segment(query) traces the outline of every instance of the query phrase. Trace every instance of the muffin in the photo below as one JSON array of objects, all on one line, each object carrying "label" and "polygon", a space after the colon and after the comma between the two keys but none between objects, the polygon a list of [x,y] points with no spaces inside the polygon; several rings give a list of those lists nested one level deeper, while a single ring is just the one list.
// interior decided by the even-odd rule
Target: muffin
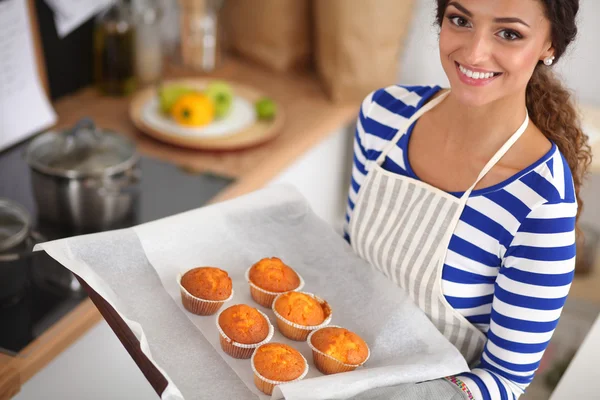
[{"label": "muffin", "polygon": [[239,304],[230,307],[222,311],[217,318],[217,326],[220,336],[220,343],[222,348],[226,353],[235,358],[245,359],[250,358],[255,348],[271,340],[274,330],[266,315],[254,308],[244,304]]},{"label": "muffin", "polygon": [[313,357],[314,363],[318,370],[325,374],[331,374],[350,371],[365,363],[369,357],[370,351],[364,340],[356,334],[344,328],[333,326],[329,326],[313,331],[308,337],[307,342],[313,351]]},{"label": "muffin", "polygon": [[246,271],[246,278],[249,284],[252,297],[259,305],[270,308],[275,297],[279,294],[294,290],[299,290],[303,287],[304,283],[301,277],[290,267],[277,257],[263,258]]},{"label": "muffin", "polygon": [[210,267],[199,267],[187,271],[179,280],[182,303],[187,310],[198,315],[211,315],[217,312],[226,301],[231,299],[233,295],[232,281],[227,272],[218,268]]},{"label": "muffin", "polygon": [[286,337],[293,340],[303,341],[306,340],[310,332],[326,325],[330,322],[332,314],[331,309],[328,303],[322,299],[310,293],[292,291],[277,296],[273,303],[273,311],[277,319],[277,325],[281,333]]},{"label": "muffin", "polygon": [[308,371],[308,364],[305,358],[295,349],[287,345],[279,343],[268,343],[262,345],[255,350],[251,359],[251,364],[254,375],[254,381],[258,389],[267,394],[271,395],[275,386],[280,384],[298,380],[304,378]]}]

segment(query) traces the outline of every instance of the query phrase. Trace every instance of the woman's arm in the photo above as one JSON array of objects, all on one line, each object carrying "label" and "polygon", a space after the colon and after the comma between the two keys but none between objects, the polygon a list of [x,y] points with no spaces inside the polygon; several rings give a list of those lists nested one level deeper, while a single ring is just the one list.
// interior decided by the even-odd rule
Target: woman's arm
[{"label": "woman's arm", "polygon": [[368,163],[377,159],[381,152],[394,136],[398,129],[406,128],[404,124],[425,100],[432,98],[441,89],[437,86],[405,86],[394,85],[376,90],[368,94],[362,102],[356,124],[353,157],[353,163],[346,214],[346,220],[344,226],[344,235],[346,240],[350,241],[348,225],[360,187],[367,174]]},{"label": "woman's arm", "polygon": [[370,93],[363,99],[357,119],[354,137],[353,158],[352,172],[346,211],[344,227],[344,238],[348,241],[350,240],[349,236],[348,227],[350,218],[356,199],[358,191],[366,175],[366,165],[369,160],[370,155],[368,151],[369,147],[366,136],[365,126],[371,131],[377,127],[371,126],[372,122],[368,118],[369,112],[374,103],[384,89],[380,89]]},{"label": "woman's arm", "polygon": [[471,371],[458,376],[466,385],[476,399],[517,399],[532,380],[557,324],[573,278],[575,261],[575,216],[578,208],[575,199],[553,202],[547,202],[533,209],[521,225],[505,255],[495,285],[488,339],[478,366]]}]

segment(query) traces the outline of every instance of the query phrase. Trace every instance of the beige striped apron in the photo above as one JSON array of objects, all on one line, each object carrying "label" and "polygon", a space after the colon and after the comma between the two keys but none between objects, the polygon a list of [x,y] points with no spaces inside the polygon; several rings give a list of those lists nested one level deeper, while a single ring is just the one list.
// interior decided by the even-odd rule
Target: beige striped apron
[{"label": "beige striped apron", "polygon": [[449,91],[434,99],[417,111],[396,134],[383,151],[376,161],[367,164],[367,174],[360,188],[349,225],[351,244],[355,252],[391,280],[405,290],[412,299],[425,313],[443,335],[460,351],[470,365],[478,361],[482,353],[487,337],[448,303],[442,292],[441,275],[450,240],[471,192],[476,185],[502,157],[526,129],[529,119],[527,115],[521,126],[489,161],[471,187],[459,198],[421,181],[384,170],[381,166],[389,152],[411,124],[423,114],[438,104],[447,96]]}]

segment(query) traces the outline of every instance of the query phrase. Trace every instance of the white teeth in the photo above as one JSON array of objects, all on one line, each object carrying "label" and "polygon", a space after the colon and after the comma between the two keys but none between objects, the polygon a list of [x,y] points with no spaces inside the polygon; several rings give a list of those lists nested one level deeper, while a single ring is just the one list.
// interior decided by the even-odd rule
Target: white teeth
[{"label": "white teeth", "polygon": [[466,68],[459,64],[459,70],[464,74],[470,78],[475,79],[488,79],[494,76],[494,72],[483,73],[485,72],[474,72]]}]

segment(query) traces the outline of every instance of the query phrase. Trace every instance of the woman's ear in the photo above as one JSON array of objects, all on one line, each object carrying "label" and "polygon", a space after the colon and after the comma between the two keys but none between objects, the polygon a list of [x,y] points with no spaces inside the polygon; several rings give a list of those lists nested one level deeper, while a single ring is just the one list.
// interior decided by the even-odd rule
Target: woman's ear
[{"label": "woman's ear", "polygon": [[551,42],[548,42],[546,46],[545,45],[545,49],[542,53],[540,57],[540,61],[543,61],[547,59],[552,58],[555,56],[555,50]]}]

